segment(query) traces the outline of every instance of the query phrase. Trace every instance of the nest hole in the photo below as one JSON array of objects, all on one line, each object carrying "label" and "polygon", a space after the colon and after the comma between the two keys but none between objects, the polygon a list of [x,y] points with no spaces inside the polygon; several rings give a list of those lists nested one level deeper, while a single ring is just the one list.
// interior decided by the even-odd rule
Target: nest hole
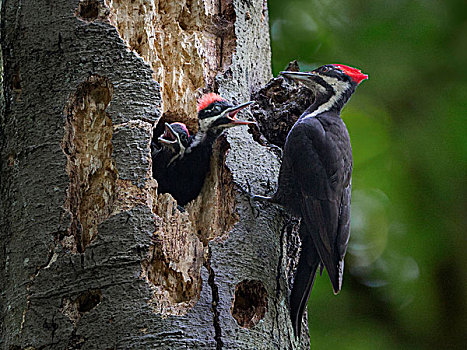
[{"label": "nest hole", "polygon": [[236,285],[232,309],[232,315],[240,326],[246,328],[251,328],[257,324],[262,319],[263,319],[267,310],[268,294],[262,282],[257,280],[245,280]]},{"label": "nest hole", "polygon": [[92,21],[98,18],[99,14],[99,2],[96,0],[83,0],[85,1],[80,1],[76,12],[77,16],[87,21]]},{"label": "nest hole", "polygon": [[102,293],[100,289],[95,289],[97,290],[89,290],[79,295],[76,300],[77,308],[77,310],[81,313],[89,312],[91,310],[97,306],[102,300]]}]

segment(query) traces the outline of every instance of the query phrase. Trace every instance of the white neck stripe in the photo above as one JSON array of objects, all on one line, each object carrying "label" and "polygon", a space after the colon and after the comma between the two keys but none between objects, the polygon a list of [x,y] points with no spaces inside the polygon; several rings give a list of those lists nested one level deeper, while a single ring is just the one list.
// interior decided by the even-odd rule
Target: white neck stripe
[{"label": "white neck stripe", "polygon": [[314,111],[305,117],[313,117],[329,110],[335,105],[337,101],[339,101],[346,91],[350,88],[350,84],[346,82],[341,81],[336,78],[319,75],[323,80],[331,86],[333,90],[333,94],[329,100],[323,104],[322,104]]}]

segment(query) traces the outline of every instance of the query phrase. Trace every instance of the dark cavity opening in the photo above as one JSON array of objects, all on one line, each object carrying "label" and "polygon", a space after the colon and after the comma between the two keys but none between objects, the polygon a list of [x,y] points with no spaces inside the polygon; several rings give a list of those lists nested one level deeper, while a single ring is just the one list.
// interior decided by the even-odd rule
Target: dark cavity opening
[{"label": "dark cavity opening", "polygon": [[251,328],[257,324],[264,316],[267,310],[268,294],[262,282],[257,280],[245,280],[236,285],[234,299],[232,309],[232,315],[240,326],[246,328]]},{"label": "dark cavity opening", "polygon": [[78,296],[76,300],[77,308],[80,313],[83,313],[88,312],[97,306],[102,300],[102,294],[101,290],[97,289],[98,290],[89,290],[85,292]]},{"label": "dark cavity opening", "polygon": [[79,3],[77,11],[77,15],[83,19],[90,21],[97,19],[99,15],[99,2],[96,0],[84,0]]}]

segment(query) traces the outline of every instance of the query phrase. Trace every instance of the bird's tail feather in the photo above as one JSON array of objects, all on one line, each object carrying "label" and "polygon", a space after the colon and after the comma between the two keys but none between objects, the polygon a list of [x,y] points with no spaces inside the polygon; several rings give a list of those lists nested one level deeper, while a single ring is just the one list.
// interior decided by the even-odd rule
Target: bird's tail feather
[{"label": "bird's tail feather", "polygon": [[302,318],[313,284],[317,270],[321,261],[312,241],[310,233],[307,231],[305,223],[302,221],[300,229],[301,245],[301,251],[290,298],[290,306],[291,318],[295,336],[299,337],[301,330]]},{"label": "bird's tail feather", "polygon": [[343,270],[344,266],[344,261],[340,259],[335,267],[332,261],[331,261],[326,264],[325,265],[329,277],[333,288],[333,293],[336,295],[340,292],[342,285]]}]

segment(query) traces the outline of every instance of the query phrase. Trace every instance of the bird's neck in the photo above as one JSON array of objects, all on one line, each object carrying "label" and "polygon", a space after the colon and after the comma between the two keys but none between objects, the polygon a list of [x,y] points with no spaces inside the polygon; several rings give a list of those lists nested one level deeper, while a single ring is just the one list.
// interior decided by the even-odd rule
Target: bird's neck
[{"label": "bird's neck", "polygon": [[199,130],[197,134],[194,137],[192,142],[188,148],[186,150],[187,154],[191,152],[198,147],[202,146],[211,145],[212,145],[219,135],[219,133],[214,132],[210,130]]},{"label": "bird's neck", "polygon": [[355,90],[354,86],[349,84],[348,86],[333,86],[329,85],[318,90],[314,90],[315,97],[314,101],[305,111],[302,115],[302,117],[314,117],[323,113],[329,112],[333,112],[339,114],[343,107],[348,101]]}]

